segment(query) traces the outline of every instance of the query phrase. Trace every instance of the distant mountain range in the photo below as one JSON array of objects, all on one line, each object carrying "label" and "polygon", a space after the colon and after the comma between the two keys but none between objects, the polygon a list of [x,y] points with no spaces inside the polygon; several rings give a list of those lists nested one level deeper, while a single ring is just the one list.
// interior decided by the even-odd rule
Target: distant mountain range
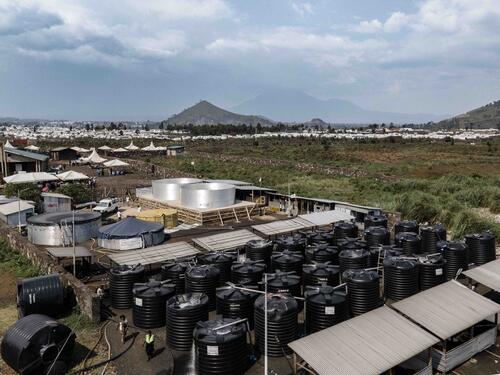
[{"label": "distant mountain range", "polygon": [[284,122],[306,122],[314,118],[319,118],[328,123],[344,123],[348,124],[357,123],[363,124],[376,123],[424,123],[432,121],[441,120],[444,116],[439,116],[431,114],[408,114],[366,110],[355,104],[346,100],[338,99],[321,100],[299,91],[291,90],[275,90],[266,92],[240,104],[230,109],[238,113],[260,115],[276,120]]},{"label": "distant mountain range", "polygon": [[452,129],[465,128],[480,129],[493,128],[500,129],[500,101],[496,101],[488,104],[465,113],[439,122],[433,125],[434,128],[445,129]]}]

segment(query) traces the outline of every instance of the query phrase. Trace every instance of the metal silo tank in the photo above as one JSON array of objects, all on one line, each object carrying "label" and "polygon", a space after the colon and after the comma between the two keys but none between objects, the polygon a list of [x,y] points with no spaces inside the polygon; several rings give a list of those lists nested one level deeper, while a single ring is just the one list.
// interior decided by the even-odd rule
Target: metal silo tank
[{"label": "metal silo tank", "polygon": [[235,187],[236,186],[222,183],[195,183],[181,186],[181,204],[186,207],[197,209],[208,209],[225,207],[233,205],[235,202]]},{"label": "metal silo tank", "polygon": [[163,201],[180,201],[181,197],[181,187],[188,184],[200,183],[204,181],[199,179],[193,178],[174,178],[170,179],[164,179],[152,181],[152,192],[153,198]]}]

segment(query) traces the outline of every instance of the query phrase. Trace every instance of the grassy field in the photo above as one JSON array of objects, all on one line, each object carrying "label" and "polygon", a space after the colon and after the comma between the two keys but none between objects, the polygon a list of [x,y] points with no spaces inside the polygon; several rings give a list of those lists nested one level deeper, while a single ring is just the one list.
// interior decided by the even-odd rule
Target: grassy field
[{"label": "grassy field", "polygon": [[500,140],[473,142],[384,140],[373,142],[275,138],[273,139],[213,141],[191,142],[187,144],[187,156],[179,158],[153,157],[147,159],[155,163],[183,173],[190,173],[209,178],[229,178],[245,180],[257,184],[262,177],[262,185],[276,188],[281,192],[287,192],[289,187],[293,194],[332,199],[376,206],[392,211],[400,211],[404,217],[424,222],[440,222],[446,225],[454,238],[461,238],[466,233],[490,229],[500,238],[500,225],[491,214],[500,214]]}]

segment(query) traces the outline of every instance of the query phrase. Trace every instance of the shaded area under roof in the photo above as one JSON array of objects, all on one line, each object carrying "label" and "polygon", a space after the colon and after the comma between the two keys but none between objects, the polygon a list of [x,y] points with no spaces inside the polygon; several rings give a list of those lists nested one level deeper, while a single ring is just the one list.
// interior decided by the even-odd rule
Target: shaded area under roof
[{"label": "shaded area under roof", "polygon": [[463,272],[467,276],[485,286],[496,291],[500,291],[500,258],[480,266]]},{"label": "shaded area under roof", "polygon": [[439,341],[437,338],[388,307],[384,306],[364,314],[290,343],[289,346],[301,357],[320,375],[370,375],[380,374],[394,367],[428,349]]},{"label": "shaded area under roof", "polygon": [[299,215],[299,217],[308,221],[312,223],[317,226],[323,226],[327,225],[341,221],[350,221],[353,217],[349,213],[338,210],[329,210],[331,211],[326,211],[311,213],[309,214]]},{"label": "shaded area under roof", "polygon": [[492,301],[469,289],[456,281],[452,280],[424,291],[393,304],[392,307],[427,329],[443,340],[447,339],[462,331],[471,327],[485,319],[489,318],[500,311],[500,306]]},{"label": "shaded area under roof", "polygon": [[252,240],[261,240],[262,238],[248,230],[243,229],[230,232],[226,232],[203,237],[196,238],[192,240],[195,244],[208,251],[229,251],[238,249],[244,246],[248,242]]},{"label": "shaded area under roof", "polygon": [[137,219],[134,217],[128,217],[115,223],[104,226],[99,229],[99,237],[108,239],[119,238],[131,238],[138,237],[142,235],[147,233],[163,231],[164,227],[161,223],[145,221]]},{"label": "shaded area under roof", "polygon": [[163,244],[158,246],[150,247],[145,249],[125,251],[109,255],[109,258],[115,263],[119,265],[133,265],[140,264],[145,265],[154,264],[177,259],[193,256],[201,252],[186,242],[175,242],[177,243]]},{"label": "shaded area under roof", "polygon": [[273,222],[264,224],[254,225],[252,227],[253,229],[266,236],[278,235],[279,234],[287,233],[316,226],[317,225],[313,223],[300,217],[298,217],[293,219],[283,220]]}]

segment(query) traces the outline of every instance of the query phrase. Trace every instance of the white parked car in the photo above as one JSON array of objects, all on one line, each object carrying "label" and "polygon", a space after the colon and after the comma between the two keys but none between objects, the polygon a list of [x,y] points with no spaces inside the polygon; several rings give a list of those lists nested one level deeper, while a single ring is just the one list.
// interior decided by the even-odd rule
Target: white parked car
[{"label": "white parked car", "polygon": [[114,212],[118,211],[118,202],[116,199],[110,198],[108,199],[104,199],[100,200],[98,204],[93,208],[93,211],[99,212],[102,214],[114,213]]}]

